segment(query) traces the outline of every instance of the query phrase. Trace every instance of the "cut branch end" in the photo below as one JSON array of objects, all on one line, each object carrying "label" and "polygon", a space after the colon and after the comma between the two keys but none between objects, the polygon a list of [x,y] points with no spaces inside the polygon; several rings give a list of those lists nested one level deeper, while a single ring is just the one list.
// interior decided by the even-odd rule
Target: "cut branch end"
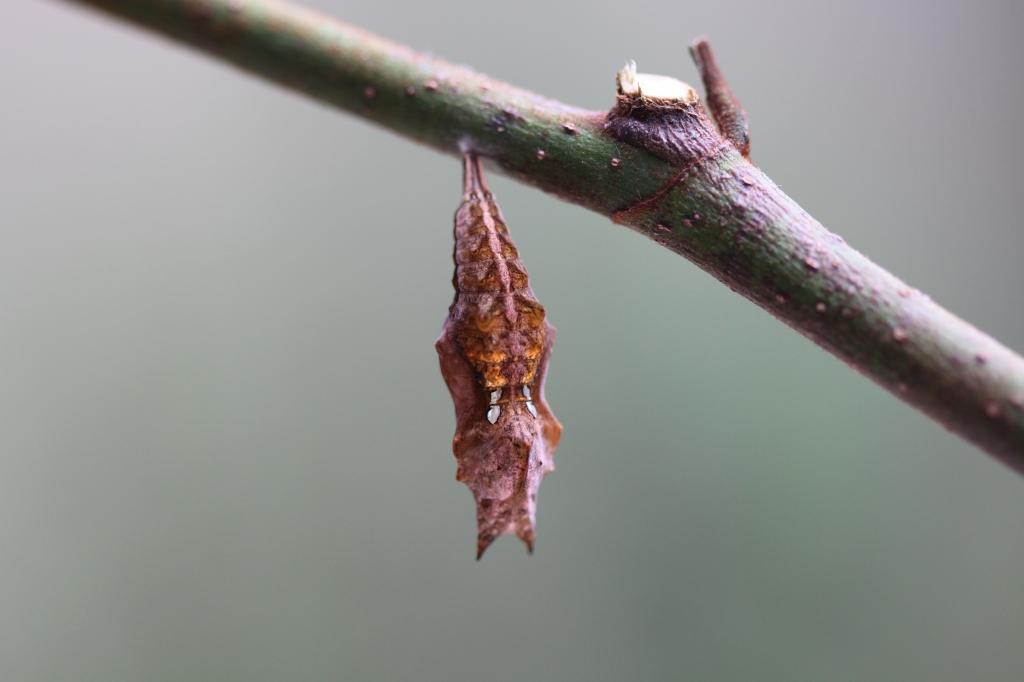
[{"label": "cut branch end", "polygon": [[617,74],[617,86],[619,95],[625,97],[644,100],[652,104],[670,105],[674,104],[691,105],[699,101],[699,95],[693,87],[683,81],[667,76],[653,74],[637,73],[635,61],[629,61]]}]

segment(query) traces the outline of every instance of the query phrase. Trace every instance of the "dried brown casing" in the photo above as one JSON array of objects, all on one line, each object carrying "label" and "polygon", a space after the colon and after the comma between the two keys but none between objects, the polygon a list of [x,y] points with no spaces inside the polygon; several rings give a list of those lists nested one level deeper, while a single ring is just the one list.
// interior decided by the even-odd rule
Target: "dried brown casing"
[{"label": "dried brown casing", "polygon": [[493,196],[485,184],[478,157],[471,154],[464,158],[464,196],[454,218],[455,297],[436,345],[442,372],[455,405],[456,429],[452,446],[457,460],[456,479],[467,484],[474,496],[477,509],[478,559],[496,537],[513,532],[533,551],[537,492],[542,478],[554,469],[553,456],[563,429],[548,406],[543,390],[547,365],[554,339],[554,328],[546,321],[545,312],[530,287],[527,274]]}]

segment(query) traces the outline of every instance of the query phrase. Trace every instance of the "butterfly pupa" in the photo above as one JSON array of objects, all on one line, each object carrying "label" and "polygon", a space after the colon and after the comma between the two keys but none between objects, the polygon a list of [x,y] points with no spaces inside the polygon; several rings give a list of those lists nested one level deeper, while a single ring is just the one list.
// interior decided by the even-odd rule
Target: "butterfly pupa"
[{"label": "butterfly pupa", "polygon": [[554,470],[553,456],[563,429],[545,400],[544,381],[556,330],[547,322],[544,310],[529,285],[527,272],[509,235],[507,225],[485,181],[479,158],[473,153],[464,156],[464,193],[454,218],[454,297],[437,344],[441,371],[454,403],[456,422],[453,448],[457,463],[456,479],[468,485],[475,499],[478,531],[477,559],[500,534],[516,534],[532,553],[535,531],[537,491],[544,476]]}]

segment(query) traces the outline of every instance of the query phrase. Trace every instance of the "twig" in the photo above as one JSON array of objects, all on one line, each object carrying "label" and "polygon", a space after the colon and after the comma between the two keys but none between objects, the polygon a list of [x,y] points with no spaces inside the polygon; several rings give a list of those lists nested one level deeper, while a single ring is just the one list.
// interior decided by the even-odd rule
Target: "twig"
[{"label": "twig", "polygon": [[690,44],[690,53],[700,73],[705,89],[708,106],[722,135],[731,141],[745,157],[749,157],[750,145],[749,125],[747,115],[719,68],[710,44],[706,38],[700,37]]},{"label": "twig", "polygon": [[[568,106],[414,51],[318,13],[271,0],[69,0],[91,5],[189,44],[237,66],[341,108],[452,155],[470,147],[514,177],[621,222],[686,257],[885,388],[1016,469],[1024,473],[1024,359],[883,270],[820,225],[743,156],[743,138],[727,129],[728,145],[690,94],[669,96],[664,103],[622,89],[612,112],[592,112]],[[697,44],[695,49],[712,101],[736,102],[709,54]],[[716,112],[721,123],[729,114],[729,106]]]}]

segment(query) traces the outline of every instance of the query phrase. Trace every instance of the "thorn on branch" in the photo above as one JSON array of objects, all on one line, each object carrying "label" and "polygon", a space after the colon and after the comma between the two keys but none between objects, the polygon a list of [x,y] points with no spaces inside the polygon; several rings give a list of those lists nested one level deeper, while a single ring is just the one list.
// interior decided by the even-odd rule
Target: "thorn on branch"
[{"label": "thorn on branch", "polygon": [[745,157],[749,157],[750,145],[749,125],[747,115],[719,68],[710,44],[705,37],[694,39],[689,48],[690,53],[700,73],[705,89],[708,106],[721,134],[729,140]]}]

